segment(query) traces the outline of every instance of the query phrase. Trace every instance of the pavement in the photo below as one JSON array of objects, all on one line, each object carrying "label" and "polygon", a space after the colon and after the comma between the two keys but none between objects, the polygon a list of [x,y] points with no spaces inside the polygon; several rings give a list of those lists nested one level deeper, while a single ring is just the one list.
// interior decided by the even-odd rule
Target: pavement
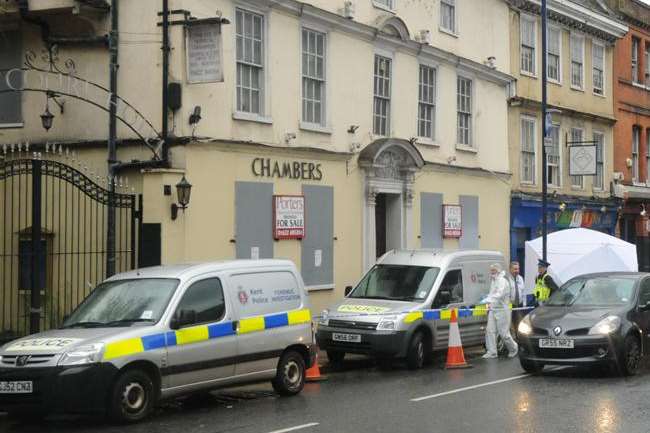
[{"label": "pavement", "polygon": [[573,432],[624,433],[648,432],[650,384],[650,370],[647,366],[634,378],[623,378],[595,369],[547,368],[541,376],[529,376],[520,369],[518,359],[481,360],[477,351],[467,354],[473,368],[460,370],[443,370],[444,359],[437,359],[433,366],[417,371],[409,371],[399,363],[389,370],[378,368],[373,361],[360,357],[348,358],[341,367],[323,366],[327,374],[327,381],[307,384],[303,392],[296,397],[282,398],[273,393],[270,385],[264,384],[215,392],[203,397],[169,403],[159,408],[151,418],[139,424],[127,426],[115,426],[94,418],[52,417],[40,422],[22,423],[0,416],[0,432],[43,433],[83,433],[87,432],[116,433],[182,432],[189,433],[297,433],[434,432],[511,432],[534,433]]}]

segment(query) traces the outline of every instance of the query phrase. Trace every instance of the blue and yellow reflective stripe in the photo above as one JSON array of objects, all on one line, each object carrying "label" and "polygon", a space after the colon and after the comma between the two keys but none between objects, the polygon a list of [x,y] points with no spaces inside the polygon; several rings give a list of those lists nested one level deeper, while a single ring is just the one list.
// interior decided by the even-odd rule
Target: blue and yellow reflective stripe
[{"label": "blue and yellow reflective stripe", "polygon": [[147,351],[180,345],[193,344],[213,339],[262,331],[282,327],[311,323],[311,313],[306,309],[264,316],[257,316],[240,320],[237,331],[231,322],[196,326],[168,332],[155,334],[108,343],[106,347],[103,359],[108,360],[128,356]]},{"label": "blue and yellow reflective stripe", "polygon": [[404,319],[404,322],[408,324],[415,322],[424,318],[424,312],[422,311],[416,311],[408,313]]}]

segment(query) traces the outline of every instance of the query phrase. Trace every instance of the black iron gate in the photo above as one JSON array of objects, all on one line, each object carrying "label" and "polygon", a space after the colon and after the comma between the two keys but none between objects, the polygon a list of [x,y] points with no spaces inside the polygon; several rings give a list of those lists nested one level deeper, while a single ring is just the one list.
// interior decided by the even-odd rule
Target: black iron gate
[{"label": "black iron gate", "polygon": [[[78,305],[94,286],[107,277],[107,261],[114,261],[116,273],[135,268],[141,219],[142,197],[127,193],[115,192],[121,186],[112,179],[106,180],[83,172],[74,166],[75,162],[62,157],[58,160],[43,159],[37,156],[0,161],[0,341],[55,327]],[[115,227],[115,243],[113,248],[107,241],[107,225],[112,219]],[[100,186],[101,180],[107,187]]]}]

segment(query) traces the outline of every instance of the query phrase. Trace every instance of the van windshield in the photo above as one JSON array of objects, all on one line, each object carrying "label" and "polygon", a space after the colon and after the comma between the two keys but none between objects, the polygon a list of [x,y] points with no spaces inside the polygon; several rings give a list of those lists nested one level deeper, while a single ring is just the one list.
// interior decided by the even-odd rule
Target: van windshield
[{"label": "van windshield", "polygon": [[412,301],[424,300],[428,295],[439,272],[440,268],[416,266],[394,265],[376,265],[370,270],[356,287],[349,295],[350,298],[385,299],[389,300]]},{"label": "van windshield", "polygon": [[96,287],[63,324],[62,328],[83,327],[93,327],[130,326],[137,323],[142,324],[152,324],[159,321],[171,297],[179,283],[177,279],[135,279],[106,282]]}]

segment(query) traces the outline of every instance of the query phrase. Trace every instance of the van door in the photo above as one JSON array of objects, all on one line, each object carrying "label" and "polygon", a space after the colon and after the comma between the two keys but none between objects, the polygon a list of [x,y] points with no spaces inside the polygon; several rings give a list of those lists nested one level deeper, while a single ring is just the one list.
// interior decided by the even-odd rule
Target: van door
[{"label": "van door", "polygon": [[[462,268],[450,268],[446,273],[440,285],[432,306],[433,309],[458,308],[465,306],[464,299],[464,288]],[[436,334],[434,343],[436,349],[441,349],[446,348],[448,344],[449,326],[449,320],[440,320],[436,322]],[[461,333],[461,338],[465,344],[463,337],[463,328],[464,323],[467,319],[463,317],[458,317],[458,322]]]},{"label": "van door", "polygon": [[173,317],[177,320],[184,318],[186,322],[171,334],[175,339],[175,344],[168,345],[168,365],[165,370],[169,373],[169,387],[179,387],[222,379],[232,376],[235,371],[235,359],[237,352],[237,342],[231,319],[231,307],[225,298],[222,284],[220,278],[212,277],[193,282],[186,290],[177,306]]},{"label": "van door", "polygon": [[[474,307],[488,294],[490,289],[489,268],[493,262],[470,262],[463,265],[464,280],[466,281],[465,290],[465,305],[468,307]],[[485,340],[485,329],[487,322],[487,314],[483,315],[474,315],[464,318],[462,332],[464,344],[471,345],[482,344]]]},{"label": "van door", "polygon": [[236,375],[259,373],[274,373],[280,356],[288,345],[303,343],[311,336],[311,323],[296,325],[290,324],[289,313],[303,308],[301,292],[302,288],[293,273],[288,270],[274,270],[270,271],[252,271],[230,275],[228,279],[228,293],[233,300],[234,318],[237,322],[238,344],[238,362],[236,368]]}]

